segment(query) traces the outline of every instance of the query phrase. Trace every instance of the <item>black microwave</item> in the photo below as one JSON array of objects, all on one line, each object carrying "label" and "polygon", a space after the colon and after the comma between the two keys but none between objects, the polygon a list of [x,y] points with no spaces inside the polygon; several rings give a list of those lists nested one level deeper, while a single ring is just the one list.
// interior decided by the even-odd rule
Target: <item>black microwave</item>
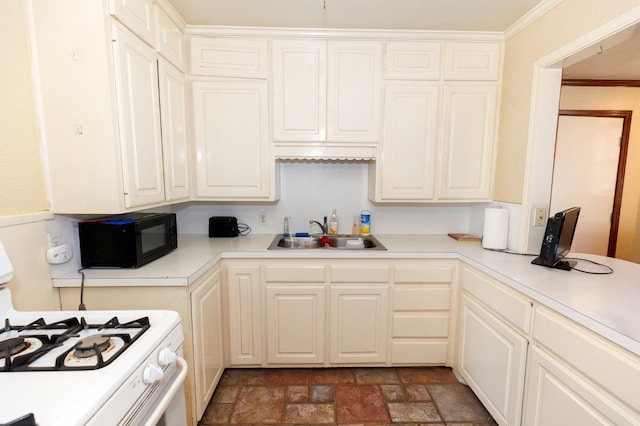
[{"label": "black microwave", "polygon": [[177,234],[176,215],[171,213],[129,213],[82,221],[78,222],[81,260],[82,267],[114,267],[125,268],[142,266],[170,252],[177,247]]}]

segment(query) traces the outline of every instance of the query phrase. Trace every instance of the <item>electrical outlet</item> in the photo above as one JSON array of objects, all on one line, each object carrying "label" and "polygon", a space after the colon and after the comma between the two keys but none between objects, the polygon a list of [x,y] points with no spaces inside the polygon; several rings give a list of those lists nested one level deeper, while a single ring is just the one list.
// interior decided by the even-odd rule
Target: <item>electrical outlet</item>
[{"label": "electrical outlet", "polygon": [[547,209],[545,208],[535,208],[534,213],[534,226],[538,227],[539,226],[545,226],[547,221]]},{"label": "electrical outlet", "polygon": [[259,212],[258,215],[258,220],[259,224],[264,225],[268,224],[267,223],[267,216],[266,212]]},{"label": "electrical outlet", "polygon": [[58,232],[52,232],[48,233],[48,244],[49,248],[52,248],[58,246],[62,243],[61,238],[61,234]]}]

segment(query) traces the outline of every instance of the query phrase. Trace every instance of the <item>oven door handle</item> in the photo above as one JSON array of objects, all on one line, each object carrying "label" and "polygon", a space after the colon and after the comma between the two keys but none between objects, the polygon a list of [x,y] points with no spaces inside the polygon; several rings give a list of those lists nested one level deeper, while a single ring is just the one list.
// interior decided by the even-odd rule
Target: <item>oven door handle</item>
[{"label": "oven door handle", "polygon": [[176,393],[182,389],[182,385],[187,374],[188,368],[187,362],[181,357],[177,357],[176,362],[180,370],[174,381],[171,384],[153,412],[151,412],[149,417],[144,424],[147,426],[155,426],[161,418],[172,401]]}]

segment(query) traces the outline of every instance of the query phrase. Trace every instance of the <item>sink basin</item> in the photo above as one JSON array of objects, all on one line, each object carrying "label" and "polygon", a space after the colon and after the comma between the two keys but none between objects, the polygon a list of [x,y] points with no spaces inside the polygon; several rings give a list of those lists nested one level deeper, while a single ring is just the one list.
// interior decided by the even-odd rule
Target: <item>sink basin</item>
[{"label": "sink basin", "polygon": [[294,249],[327,249],[356,250],[387,250],[376,238],[371,235],[366,236],[342,234],[338,235],[327,236],[333,243],[335,247],[320,247],[321,235],[314,235],[307,237],[296,237],[292,236],[288,237],[278,234],[274,239],[268,248],[269,250]]}]

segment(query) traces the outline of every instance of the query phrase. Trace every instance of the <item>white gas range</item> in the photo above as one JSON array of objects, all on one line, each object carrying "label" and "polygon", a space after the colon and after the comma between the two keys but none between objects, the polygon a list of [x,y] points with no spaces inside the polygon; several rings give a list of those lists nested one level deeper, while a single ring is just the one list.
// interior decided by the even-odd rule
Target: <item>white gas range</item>
[{"label": "white gas range", "polygon": [[45,426],[52,425],[186,425],[186,414],[183,385],[187,367],[181,356],[184,339],[178,313],[171,311],[57,311],[35,312],[16,311],[12,306],[10,289],[2,287],[12,278],[13,270],[0,241],[0,362],[0,424],[35,425]]}]

